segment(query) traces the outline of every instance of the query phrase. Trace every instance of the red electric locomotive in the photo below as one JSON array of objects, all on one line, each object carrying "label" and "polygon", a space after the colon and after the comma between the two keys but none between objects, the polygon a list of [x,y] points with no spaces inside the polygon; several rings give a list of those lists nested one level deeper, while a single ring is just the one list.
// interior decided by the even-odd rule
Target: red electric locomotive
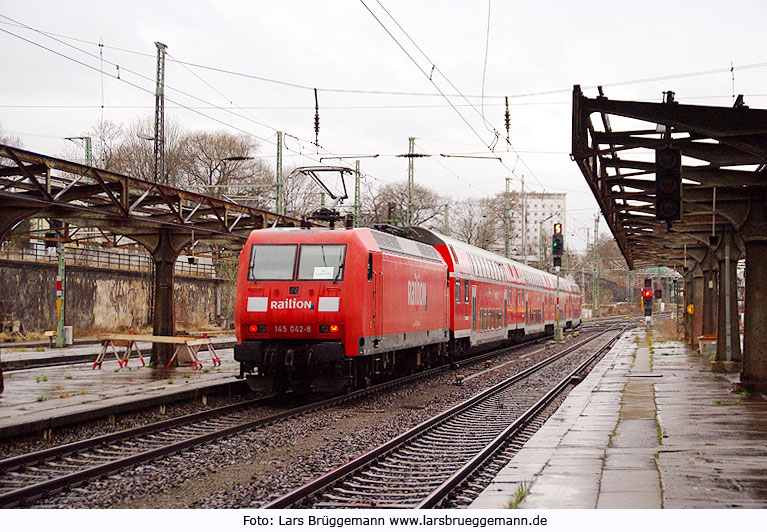
[{"label": "red electric locomotive", "polygon": [[371,229],[276,228],[253,231],[240,256],[235,318],[238,344],[235,348],[235,359],[240,362],[240,377],[246,378],[250,388],[259,391],[311,390],[322,392],[361,387],[389,375],[421,368],[445,360],[449,334],[449,309],[446,290],[447,266],[438,252],[431,246]]},{"label": "red electric locomotive", "polygon": [[[256,391],[312,390],[321,393],[361,387],[384,378],[456,359],[485,345],[517,341],[526,336],[552,334],[555,322],[556,277],[423,228],[361,229],[278,228],[253,231],[241,254],[235,316],[237,340],[235,359],[240,362],[240,375]],[[560,327],[573,327],[580,324],[580,291],[576,285],[560,278],[559,293]]]}]

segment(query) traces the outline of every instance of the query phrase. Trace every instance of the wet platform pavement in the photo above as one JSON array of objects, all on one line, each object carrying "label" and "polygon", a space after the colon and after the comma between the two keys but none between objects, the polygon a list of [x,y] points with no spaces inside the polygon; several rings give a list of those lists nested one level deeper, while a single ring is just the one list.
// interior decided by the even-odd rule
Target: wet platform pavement
[{"label": "wet platform pavement", "polygon": [[767,508],[767,397],[761,394],[736,393],[733,385],[739,381],[739,373],[713,373],[709,359],[690,351],[682,342],[660,341],[657,332],[649,337],[642,328],[626,333],[580,385],[571,393],[557,411],[471,505],[472,509],[517,507],[525,509]]},{"label": "wet platform pavement", "polygon": [[[234,343],[234,337],[213,338],[214,348],[221,360],[221,366],[214,368],[208,351],[201,351],[198,355],[203,364],[201,369],[184,366],[169,368],[152,368],[143,366],[138,358],[131,358],[128,367],[120,369],[112,353],[104,359],[103,370],[92,369],[94,360],[101,349],[100,345],[75,346],[64,349],[16,349],[3,344],[2,360],[19,362],[28,359],[63,357],[59,365],[9,371],[4,371],[5,390],[0,396],[0,438],[40,431],[73,423],[131,411],[153,404],[198,399],[204,395],[238,390],[245,385],[235,377],[239,372],[238,364],[233,360],[233,349],[222,347]],[[151,350],[149,345],[140,344],[140,348],[145,355]],[[148,365],[149,357],[144,358]]]}]

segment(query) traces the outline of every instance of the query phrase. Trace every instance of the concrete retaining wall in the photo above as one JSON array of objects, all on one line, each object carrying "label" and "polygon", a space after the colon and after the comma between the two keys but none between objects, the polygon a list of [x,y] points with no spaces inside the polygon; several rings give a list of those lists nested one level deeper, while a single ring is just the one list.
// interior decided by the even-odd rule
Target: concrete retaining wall
[{"label": "concrete retaining wall", "polygon": [[[150,326],[151,277],[149,272],[136,272],[68,265],[66,269],[66,324],[74,326],[75,332],[93,330],[116,330]],[[58,269],[56,262],[51,264],[5,260],[0,260],[0,312],[13,314],[14,319],[20,319],[26,330],[50,330],[56,328],[56,299],[55,282]],[[219,309],[222,317],[233,321],[235,285],[218,279],[175,276],[175,301],[176,323],[181,326],[207,324],[216,318]]]}]

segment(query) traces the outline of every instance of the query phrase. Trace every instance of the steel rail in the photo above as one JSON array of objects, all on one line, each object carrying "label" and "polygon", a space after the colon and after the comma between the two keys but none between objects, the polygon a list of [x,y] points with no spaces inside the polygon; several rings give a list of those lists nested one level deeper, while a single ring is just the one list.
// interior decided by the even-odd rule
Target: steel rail
[{"label": "steel rail", "polygon": [[[107,461],[101,464],[3,492],[1,483],[10,481],[7,476],[45,463],[49,460],[61,459],[130,439],[177,428],[191,424],[210,420],[242,410],[265,404],[276,397],[269,396],[161,421],[76,442],[0,460],[0,507],[15,506],[21,501],[38,498],[44,494],[56,491],[163,456],[228,436],[279,422],[311,412],[334,406],[393,387],[449,370],[452,366],[448,364],[342,395],[300,406],[275,414],[216,430],[137,453]],[[542,339],[534,339],[509,347],[505,347],[489,353],[484,353],[462,360],[460,364],[468,364],[539,342]]]},{"label": "steel rail", "polygon": [[180,416],[136,427],[114,432],[75,442],[15,456],[8,458],[0,459],[0,474],[23,467],[31,466],[51,458],[66,456],[83,450],[148,433],[173,427],[186,423],[192,423],[245,408],[259,406],[272,400],[275,396],[267,396],[255,399],[204,411]]},{"label": "steel rail", "polygon": [[417,505],[415,509],[427,509],[434,508],[457,487],[485,463],[507,441],[527,425],[545,408],[571,384],[573,378],[579,375],[596,359],[611,348],[623,332],[622,330],[612,338],[554,386],[537,402],[533,405],[488,444],[478,453]]},{"label": "steel rail", "polygon": [[264,505],[263,509],[286,508],[323,490],[332,486],[355,473],[405,444],[413,441],[444,421],[454,417],[474,406],[496,393],[526,378],[532,374],[578,349],[609,331],[608,329],[564,349],[558,353],[528,368],[463,402],[425,421],[365,454],[319,477]]}]

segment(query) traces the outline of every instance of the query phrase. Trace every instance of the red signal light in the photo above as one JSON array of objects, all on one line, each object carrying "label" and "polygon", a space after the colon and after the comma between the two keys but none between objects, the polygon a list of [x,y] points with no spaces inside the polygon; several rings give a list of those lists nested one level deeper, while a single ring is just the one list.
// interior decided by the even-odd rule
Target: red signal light
[{"label": "red signal light", "polygon": [[642,295],[643,299],[652,299],[653,294],[651,289],[645,289],[642,291]]},{"label": "red signal light", "polygon": [[335,325],[330,325],[329,330],[332,333],[337,333],[339,330],[339,326],[334,324]]}]

